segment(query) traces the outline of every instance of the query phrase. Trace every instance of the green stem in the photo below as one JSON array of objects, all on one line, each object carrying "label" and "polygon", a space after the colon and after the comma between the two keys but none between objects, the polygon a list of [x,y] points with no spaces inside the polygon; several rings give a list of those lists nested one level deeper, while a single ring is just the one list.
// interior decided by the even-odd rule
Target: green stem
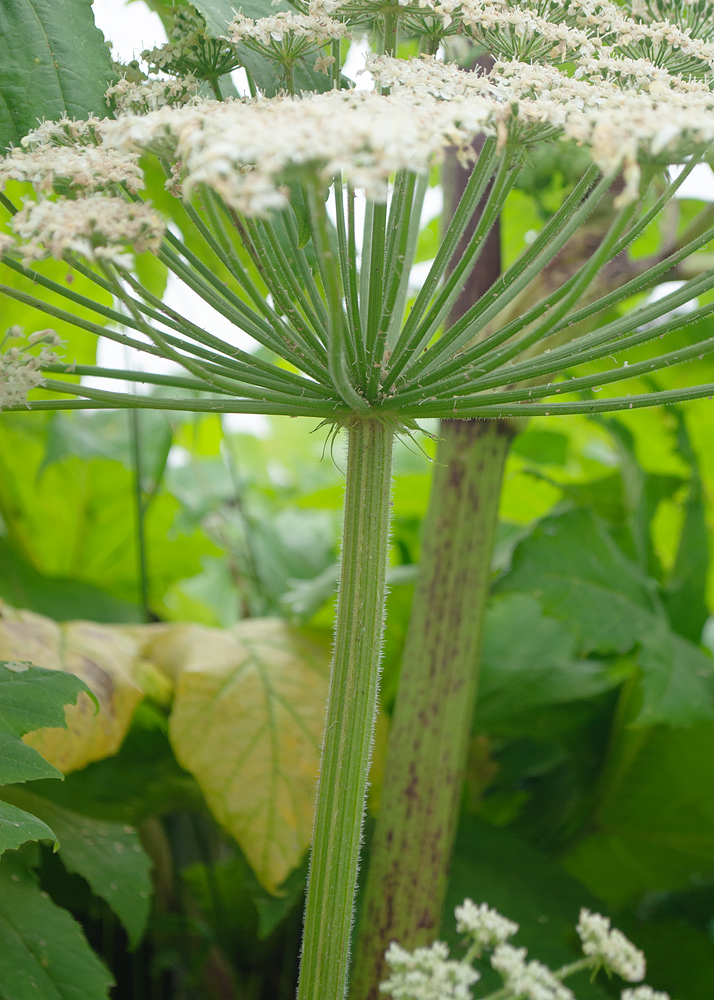
[{"label": "green stem", "polygon": [[385,584],[390,513],[392,428],[377,419],[353,418],[349,430],[341,577],[335,632],[335,643],[317,802],[314,839],[307,896],[298,1000],[342,1000],[345,994],[356,883],[378,687],[384,616]]},{"label": "green stem", "polygon": [[477,206],[485,191],[493,172],[496,154],[496,140],[489,139],[485,142],[462,196],[445,232],[430,271],[413,305],[393,350],[390,369],[385,381],[385,391],[394,383],[411,356],[414,349],[411,339],[426,311],[472,219]]},{"label": "green stem", "polygon": [[384,54],[390,56],[395,56],[397,42],[399,11],[399,7],[395,5],[384,10],[384,40],[383,42]]},{"label": "green stem", "polygon": [[404,653],[398,698],[391,726],[379,820],[371,846],[369,870],[357,946],[352,993],[354,1000],[378,999],[380,982],[387,978],[383,952],[391,939],[409,948],[428,943],[438,934],[455,829],[474,701],[483,616],[490,579],[490,563],[505,458],[512,432],[507,425],[494,421],[444,421],[437,455],[429,510],[425,523],[419,576]]},{"label": "green stem", "polygon": [[333,383],[345,403],[357,412],[367,412],[369,404],[353,385],[347,368],[347,327],[343,306],[343,294],[337,253],[330,228],[322,192],[311,187],[309,191],[310,205],[313,218],[313,236],[317,251],[318,262],[326,294],[328,307],[328,366]]},{"label": "green stem", "polygon": [[218,77],[211,77],[208,81],[212,91],[217,101],[223,102],[224,98],[222,92],[220,88],[219,81]]},{"label": "green stem", "polygon": [[134,482],[136,525],[137,559],[143,620],[148,623],[151,619],[149,601],[148,568],[145,532],[145,505],[141,471],[141,440],[139,420],[140,416],[139,410],[135,408],[130,410],[128,414],[130,427],[132,459]]}]

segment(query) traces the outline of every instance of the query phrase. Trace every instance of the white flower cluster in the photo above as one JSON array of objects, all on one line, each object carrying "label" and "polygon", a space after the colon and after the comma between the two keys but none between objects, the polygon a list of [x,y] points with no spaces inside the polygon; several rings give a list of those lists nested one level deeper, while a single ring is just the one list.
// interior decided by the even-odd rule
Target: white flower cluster
[{"label": "white flower cluster", "polygon": [[505,987],[515,996],[528,998],[528,1000],[574,1000],[574,994],[556,978],[548,967],[534,960],[526,962],[527,949],[517,948],[503,943],[496,948],[491,958],[491,965],[503,978]]},{"label": "white flower cluster", "polygon": [[[427,170],[449,144],[466,147],[477,133],[497,135],[501,141],[526,142],[558,134],[590,147],[594,161],[605,173],[624,168],[627,186],[620,198],[620,205],[639,196],[639,158],[643,154],[675,162],[714,139],[714,94],[705,87],[662,74],[644,82],[643,89],[604,79],[598,63],[595,83],[584,72],[578,79],[553,66],[513,62],[499,63],[488,76],[480,76],[434,59],[399,60],[383,57],[370,59],[369,68],[382,86],[392,89],[389,95],[349,91],[249,102],[205,102],[190,108],[165,108],[144,117],[128,117],[106,127],[108,142],[124,149],[157,151],[184,163],[186,192],[197,180],[213,187],[238,210],[255,215],[286,204],[281,188],[287,168],[313,166],[324,183],[341,170],[349,183],[364,188],[370,197],[385,198],[388,177],[400,168]],[[631,75],[634,71],[631,61],[624,68]]]},{"label": "white flower cluster", "polygon": [[39,147],[101,145],[103,126],[106,120],[93,116],[85,120],[71,119],[66,116],[56,121],[43,121],[34,129],[21,139],[22,148],[34,149]]},{"label": "white flower cluster", "polygon": [[[628,982],[638,982],[643,979],[646,971],[645,957],[618,929],[611,929],[609,918],[582,908],[577,930],[581,939],[584,954],[602,964],[606,969],[619,975]],[[635,997],[635,1000],[648,1000],[646,996]]]},{"label": "white flower cluster", "polygon": [[653,62],[666,65],[673,57],[686,57],[689,62],[687,68],[692,72],[699,63],[703,67],[714,68],[714,44],[706,39],[692,37],[691,29],[683,28],[667,19],[661,21],[637,19],[629,16],[620,6],[608,0],[568,0],[569,10],[575,13],[588,28],[609,44],[622,49],[629,48],[649,57]]},{"label": "white flower cluster", "polygon": [[6,183],[11,180],[31,183],[37,193],[49,194],[54,191],[83,193],[100,191],[119,186],[134,194],[143,189],[143,173],[139,165],[139,157],[132,153],[121,153],[104,147],[49,145],[28,148],[14,147],[0,163],[0,190],[4,190]]},{"label": "white flower cluster", "polygon": [[[40,371],[43,365],[58,361],[57,355],[50,348],[60,345],[60,339],[53,330],[45,329],[32,334],[21,347],[14,346],[0,352],[0,409],[26,402],[28,392],[41,385],[43,381]],[[21,328],[13,327],[8,330],[0,343],[0,349],[6,341],[20,337],[22,333]],[[39,355],[28,353],[29,349],[39,344],[43,345]]]},{"label": "white flower cluster", "polygon": [[273,42],[282,42],[288,37],[300,38],[310,43],[323,44],[331,40],[345,37],[349,30],[345,24],[332,18],[317,9],[307,14],[291,12],[281,12],[254,20],[239,13],[229,26],[232,41],[236,43],[249,39],[256,41],[267,47]]},{"label": "white flower cluster", "polygon": [[507,919],[484,903],[477,906],[471,899],[467,898],[462,905],[456,907],[455,912],[457,933],[468,935],[477,947],[479,954],[485,949],[504,943],[518,931],[519,925]]},{"label": "white flower cluster", "polygon": [[11,227],[22,243],[23,265],[50,257],[60,260],[66,252],[77,253],[90,260],[101,259],[117,262],[121,261],[125,251],[132,248],[138,252],[158,249],[164,232],[165,224],[149,204],[141,202],[128,202],[121,197],[94,194],[74,200],[27,202],[21,211],[12,218]]},{"label": "white flower cluster", "polygon": [[293,167],[312,169],[322,184],[341,172],[352,186],[364,189],[370,198],[386,199],[389,176],[403,167],[423,172],[440,159],[447,145],[466,145],[480,130],[495,131],[488,123],[493,116],[492,102],[475,100],[459,106],[447,102],[342,90],[297,99],[287,98],[221,104],[208,102],[194,108],[164,109],[144,117],[126,117],[108,126],[107,141],[123,149],[156,151],[182,162],[185,171],[184,190],[188,193],[197,182],[212,186],[235,210],[256,215],[288,204],[282,186],[286,172]]},{"label": "white flower cluster", "polygon": [[106,91],[106,96],[116,113],[144,114],[167,105],[174,106],[181,106],[195,99],[198,95],[198,83],[191,75],[181,78],[133,81],[123,77]]},{"label": "white flower cluster", "polygon": [[[383,57],[369,59],[369,70],[381,84],[396,93],[411,94],[420,99],[428,96],[452,103],[456,123],[459,110],[477,99],[490,105],[490,123],[502,140],[530,142],[547,128],[590,148],[594,162],[606,173],[624,167],[627,186],[620,199],[620,205],[637,198],[640,173],[638,163],[641,154],[675,160],[714,140],[714,93],[701,83],[672,76],[664,70],[649,76],[632,60],[623,61],[622,69],[633,85],[602,78],[603,61],[587,61],[573,77],[554,66],[511,61],[498,63],[488,76],[479,76],[433,58],[406,60]],[[608,61],[608,74],[615,74],[615,61]],[[596,79],[588,78],[588,66]]]},{"label": "white flower cluster", "polygon": [[458,16],[468,33],[478,40],[487,43],[496,53],[516,59],[527,58],[531,59],[547,57],[561,59],[569,55],[584,53],[592,54],[598,45],[599,40],[581,26],[557,18],[551,19],[525,5],[515,4],[511,6],[491,0],[483,3],[478,0],[462,0]]},{"label": "white flower cluster", "polygon": [[384,956],[391,970],[390,978],[380,985],[380,991],[398,1000],[472,1000],[472,994],[469,987],[480,978],[479,973],[465,963],[449,960],[449,948],[442,942],[436,942],[430,947],[417,948],[411,954],[393,941]]},{"label": "white flower cluster", "polygon": [[642,985],[634,989],[625,989],[621,994],[621,1000],[670,1000],[669,994],[665,992],[657,991],[646,985]]}]

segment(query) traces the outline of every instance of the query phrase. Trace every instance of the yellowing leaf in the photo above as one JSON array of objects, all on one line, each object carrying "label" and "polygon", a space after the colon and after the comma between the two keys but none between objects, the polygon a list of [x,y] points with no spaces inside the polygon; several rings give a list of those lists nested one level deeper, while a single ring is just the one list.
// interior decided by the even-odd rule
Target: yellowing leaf
[{"label": "yellowing leaf", "polygon": [[67,728],[45,728],[26,735],[23,741],[33,747],[48,761],[65,774],[91,763],[116,753],[126,735],[135,707],[143,696],[142,686],[138,681],[147,671],[139,656],[139,642],[121,629],[87,622],[73,622],[62,625],[32,612],[14,610],[0,603],[0,659],[29,661],[37,666],[69,672],[81,678],[96,696],[99,708],[86,693],[80,693],[76,705],[66,707]]},{"label": "yellowing leaf", "polygon": [[178,676],[169,733],[176,758],[197,780],[215,817],[236,839],[262,884],[273,893],[299,862],[311,840],[320,744],[324,725],[329,653],[325,640],[273,618],[242,621],[228,631],[198,627],[183,629],[181,647],[171,642],[173,655],[180,655],[182,668]]}]

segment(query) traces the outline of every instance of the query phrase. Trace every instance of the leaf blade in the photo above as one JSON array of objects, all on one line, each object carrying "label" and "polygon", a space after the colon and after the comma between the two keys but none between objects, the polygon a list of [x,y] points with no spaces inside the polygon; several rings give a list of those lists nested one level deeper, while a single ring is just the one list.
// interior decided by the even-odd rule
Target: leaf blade
[{"label": "leaf blade", "polygon": [[57,837],[50,828],[42,820],[28,812],[16,806],[6,802],[0,802],[0,852],[16,849],[28,841],[51,840],[57,846]]},{"label": "leaf blade", "polygon": [[90,948],[79,926],[69,913],[56,905],[40,889],[21,856],[5,854],[0,863],[0,1000],[105,1000],[113,983],[112,977]]},{"label": "leaf blade", "polygon": [[30,732],[44,726],[66,727],[65,705],[76,702],[79,695],[87,691],[86,685],[77,677],[52,670],[47,670],[24,663],[7,663],[0,660],[0,784],[4,784],[51,777],[62,777],[61,772],[45,759],[34,749],[23,742],[22,738]]},{"label": "leaf blade", "polygon": [[[148,920],[151,894],[150,863],[134,828],[122,823],[101,821],[66,809],[41,796],[19,789],[3,789],[3,798],[30,811],[47,830],[51,826],[59,846],[59,855],[66,869],[83,877],[96,895],[104,899],[117,916],[127,931],[131,948],[139,943]],[[14,808],[6,803],[0,803],[0,807]]]},{"label": "leaf blade", "polygon": [[[185,658],[178,678],[169,734],[177,759],[196,778],[216,819],[236,838],[260,882],[273,893],[301,859],[310,842],[327,686],[327,644],[277,619],[254,619],[241,622],[228,632],[197,628],[184,637]],[[227,759],[222,751],[229,737],[233,751]]]},{"label": "leaf blade", "polygon": [[106,115],[104,94],[113,77],[110,55],[102,34],[95,26],[90,4],[83,0],[63,0],[62,5],[48,0],[4,0],[0,12],[0,146],[16,143],[41,119],[61,118],[64,114],[83,119],[94,113]]}]

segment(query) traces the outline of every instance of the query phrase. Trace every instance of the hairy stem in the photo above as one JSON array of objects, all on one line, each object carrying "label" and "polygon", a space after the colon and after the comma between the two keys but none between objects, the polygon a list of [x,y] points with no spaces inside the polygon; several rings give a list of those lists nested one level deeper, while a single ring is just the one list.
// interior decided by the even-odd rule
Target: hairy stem
[{"label": "hairy stem", "polygon": [[505,458],[512,431],[501,421],[443,421],[429,509],[425,524],[420,571],[404,653],[398,698],[392,721],[379,819],[372,843],[351,995],[357,1000],[377,1000],[380,982],[387,977],[383,954],[391,939],[409,948],[428,943],[438,934],[455,831],[473,709],[483,616],[489,585],[491,556]]},{"label": "hairy stem", "polygon": [[374,418],[354,418],[349,430],[341,577],[335,632],[335,642],[306,906],[298,1000],[340,1000],[345,996],[356,881],[378,688],[384,615],[385,583],[390,515],[392,428]]}]

